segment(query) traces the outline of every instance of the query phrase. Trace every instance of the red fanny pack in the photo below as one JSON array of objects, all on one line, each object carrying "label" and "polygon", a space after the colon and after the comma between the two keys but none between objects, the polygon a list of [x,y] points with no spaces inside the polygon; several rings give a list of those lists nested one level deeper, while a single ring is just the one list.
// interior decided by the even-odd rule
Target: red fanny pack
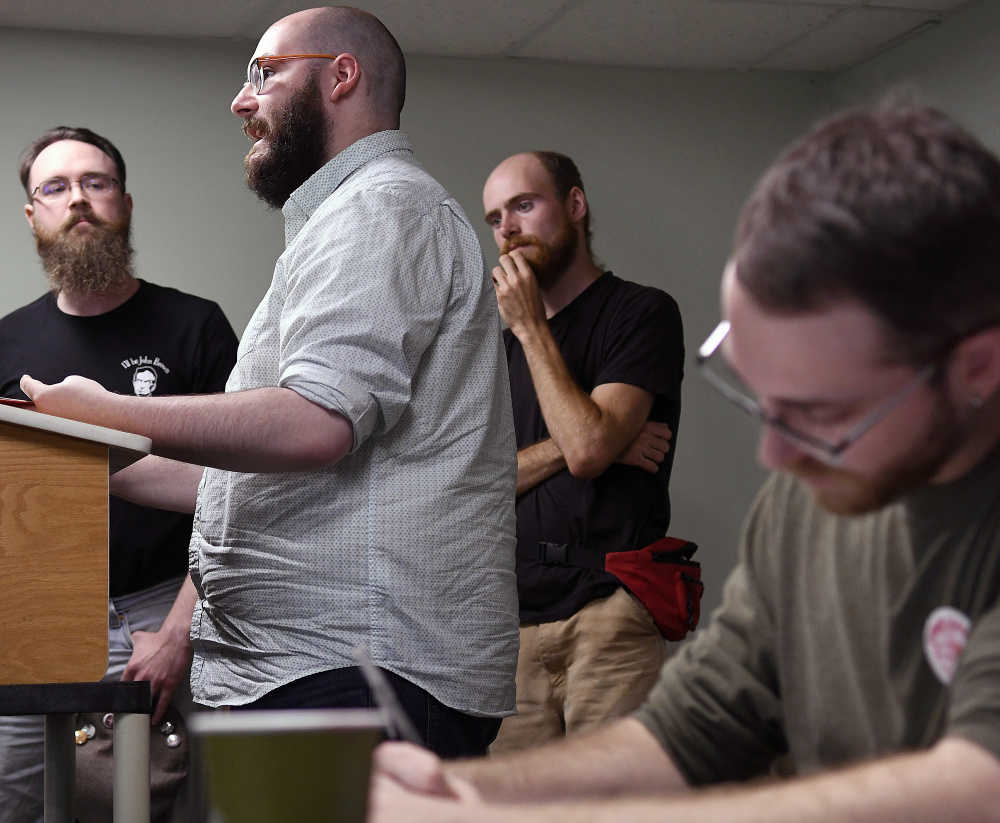
[{"label": "red fanny pack", "polygon": [[672,537],[665,537],[639,550],[607,553],[605,560],[605,570],[616,576],[643,604],[666,639],[672,641],[682,640],[688,632],[696,629],[700,615],[700,601],[704,587],[701,581],[701,565],[690,558],[698,548],[695,543]]}]

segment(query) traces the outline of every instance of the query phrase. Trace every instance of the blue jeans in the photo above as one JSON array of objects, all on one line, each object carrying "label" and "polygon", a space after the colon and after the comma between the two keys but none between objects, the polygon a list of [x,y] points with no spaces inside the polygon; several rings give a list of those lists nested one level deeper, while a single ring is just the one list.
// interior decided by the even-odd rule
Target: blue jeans
[{"label": "blue jeans", "polygon": [[[421,688],[390,671],[382,670],[396,694],[402,706],[428,747],[440,756],[447,758],[485,755],[500,726],[500,718],[475,717],[446,706]],[[370,708],[376,705],[359,668],[349,667],[313,674],[276,688],[256,701],[233,710],[303,708]]]},{"label": "blue jeans", "polygon": [[[0,823],[43,823],[44,720],[42,716],[0,717]],[[109,665],[102,682],[118,682],[132,654],[131,631],[157,631],[171,608],[184,578],[178,578],[109,601]],[[186,715],[191,706],[189,685],[183,682],[173,701]]]}]

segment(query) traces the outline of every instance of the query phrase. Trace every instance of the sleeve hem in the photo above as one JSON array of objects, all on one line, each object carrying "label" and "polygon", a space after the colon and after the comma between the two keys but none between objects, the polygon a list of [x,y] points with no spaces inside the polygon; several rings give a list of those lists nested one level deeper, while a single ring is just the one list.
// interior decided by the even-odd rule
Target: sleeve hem
[{"label": "sleeve hem", "polygon": [[285,373],[279,382],[279,387],[291,389],[306,399],[324,408],[340,413],[351,422],[353,431],[353,442],[351,452],[356,451],[375,430],[378,417],[377,405],[373,397],[358,384],[346,377],[338,374],[333,385],[327,382],[318,382],[301,373]]}]

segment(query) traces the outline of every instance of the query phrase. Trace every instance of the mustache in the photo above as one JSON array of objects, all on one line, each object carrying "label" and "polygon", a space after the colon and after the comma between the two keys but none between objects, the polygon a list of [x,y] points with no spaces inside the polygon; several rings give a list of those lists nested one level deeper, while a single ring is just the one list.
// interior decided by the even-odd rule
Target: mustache
[{"label": "mustache", "polygon": [[268,136],[270,131],[266,122],[260,116],[255,116],[245,120],[242,129],[247,138],[254,141]]},{"label": "mustache", "polygon": [[107,221],[96,214],[88,204],[84,204],[73,211],[60,228],[61,232],[68,232],[72,227],[81,222],[86,221],[97,227],[103,227],[109,225]]},{"label": "mustache", "polygon": [[785,471],[804,480],[831,477],[851,478],[851,473],[837,467],[829,465],[807,455],[803,455],[785,468]]},{"label": "mustache", "polygon": [[542,244],[538,237],[528,234],[515,234],[505,239],[503,246],[501,250],[501,254],[508,254],[514,246],[533,245],[539,248]]}]

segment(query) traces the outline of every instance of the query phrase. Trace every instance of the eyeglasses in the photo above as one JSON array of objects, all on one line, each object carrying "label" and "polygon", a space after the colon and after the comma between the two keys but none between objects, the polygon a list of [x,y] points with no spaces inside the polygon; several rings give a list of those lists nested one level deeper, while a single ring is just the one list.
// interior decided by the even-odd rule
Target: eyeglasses
[{"label": "eyeglasses", "polygon": [[57,202],[69,196],[74,183],[79,185],[82,193],[90,200],[104,200],[110,198],[116,186],[123,191],[122,183],[108,174],[92,173],[81,176],[76,182],[62,177],[54,178],[44,181],[31,192],[31,200],[37,199],[49,203]]},{"label": "eyeglasses", "polygon": [[937,370],[937,366],[932,364],[925,367],[894,395],[859,421],[854,427],[835,443],[791,426],[778,416],[765,411],[757,400],[752,397],[739,380],[725,365],[722,356],[717,354],[730,329],[730,321],[722,321],[700,347],[696,357],[696,362],[702,376],[720,393],[754,419],[772,428],[785,439],[807,454],[829,465],[836,466],[842,463],[844,452],[931,377]]},{"label": "eyeglasses", "polygon": [[263,63],[286,60],[322,58],[329,59],[336,59],[341,55],[319,54],[294,54],[292,55],[275,55],[256,57],[251,59],[248,65],[246,83],[250,85],[257,94],[261,93],[264,82],[267,78],[264,73]]}]

